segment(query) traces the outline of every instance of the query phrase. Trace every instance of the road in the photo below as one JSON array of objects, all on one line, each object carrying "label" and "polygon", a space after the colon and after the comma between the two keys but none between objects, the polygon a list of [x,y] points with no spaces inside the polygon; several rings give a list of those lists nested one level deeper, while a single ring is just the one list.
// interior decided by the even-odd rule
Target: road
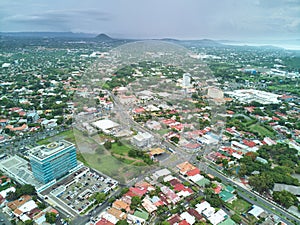
[{"label": "road", "polygon": [[259,206],[269,213],[278,215],[283,221],[284,222],[288,224],[294,224],[289,221],[295,221],[296,224],[300,224],[300,220],[296,217],[287,212],[283,209],[274,204],[260,196],[241,186],[236,182],[230,179],[221,173],[214,169],[210,167],[207,167],[207,172],[221,179],[223,183],[227,183],[233,186],[238,186],[237,191],[239,195],[247,201],[251,203]]},{"label": "road", "polygon": [[[281,217],[284,222],[288,224],[293,224],[289,221],[295,221],[300,225],[300,220],[280,207],[274,204],[260,196],[241,186],[240,185],[219,172],[211,168],[207,164],[202,166],[202,168],[206,168],[207,172],[215,176],[220,178],[224,183],[228,183],[234,186],[238,185],[238,194],[246,200],[253,204],[260,206],[265,209],[269,213],[274,213]],[[186,161],[196,162],[195,155],[188,153],[182,149],[168,142],[156,133],[152,132],[153,131],[147,129],[131,119],[127,112],[121,105],[122,105],[115,96],[112,95],[113,99],[115,103],[118,107],[119,111],[126,122],[127,125],[131,125],[136,130],[149,133],[160,140],[161,140],[161,144],[168,148],[168,147],[174,149],[176,153],[175,159],[168,159],[163,162],[163,166],[173,169],[180,163]]]},{"label": "road", "polygon": [[6,224],[4,225],[11,225],[10,221],[8,220],[10,219],[8,219],[6,214],[2,212],[2,208],[0,211],[0,224],[2,225]]},{"label": "road", "polygon": [[37,146],[36,142],[43,139],[54,136],[59,133],[64,131],[68,129],[61,127],[55,127],[57,128],[46,129],[42,131],[35,133],[28,134],[21,137],[18,137],[12,140],[8,140],[4,142],[0,143],[0,151],[4,153],[8,152],[8,153],[12,155],[14,154],[21,153],[27,150],[24,146],[29,146],[27,145],[33,146]]}]

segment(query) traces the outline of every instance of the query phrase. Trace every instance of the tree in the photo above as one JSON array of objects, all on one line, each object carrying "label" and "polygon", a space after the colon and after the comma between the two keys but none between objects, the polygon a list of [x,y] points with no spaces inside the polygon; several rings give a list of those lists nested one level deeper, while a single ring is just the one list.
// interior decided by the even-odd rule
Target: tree
[{"label": "tree", "polygon": [[223,204],[223,202],[216,193],[215,195],[213,191],[214,190],[206,188],[208,189],[205,189],[204,194],[207,201],[208,202],[212,205],[210,206],[217,207],[221,207]]},{"label": "tree", "polygon": [[106,141],[104,144],[104,147],[109,150],[110,149],[112,148],[112,143],[110,141]]},{"label": "tree", "polygon": [[7,195],[7,200],[11,201],[15,200],[19,198],[23,195],[29,195],[33,196],[36,195],[36,191],[34,187],[34,186],[27,184],[24,185],[20,187],[17,187],[15,192],[9,192]]},{"label": "tree", "polygon": [[172,136],[170,140],[175,143],[178,144],[179,140],[179,138],[177,136],[173,136],[173,138]]},{"label": "tree", "polygon": [[120,220],[115,224],[118,225],[128,225],[129,223],[128,224],[127,220]]},{"label": "tree", "polygon": [[260,193],[268,192],[269,190],[273,188],[274,183],[273,178],[270,174],[264,173],[258,175],[252,176],[249,179],[249,183],[254,189]]},{"label": "tree", "polygon": [[43,202],[38,202],[37,204],[39,209],[42,210],[43,210],[47,207],[45,203]]},{"label": "tree", "polygon": [[134,196],[133,198],[132,196],[130,208],[133,210],[134,210],[141,204],[141,200],[140,197],[136,196]]},{"label": "tree", "polygon": [[125,194],[130,190],[128,189],[130,188],[126,187],[122,189],[120,193],[121,197],[122,196]]},{"label": "tree", "polygon": [[231,216],[231,219],[237,223],[240,224],[242,220],[240,216],[236,214],[235,214]]},{"label": "tree", "polygon": [[94,193],[90,198],[91,202],[93,200],[95,200],[95,203],[98,204],[103,203],[101,202],[105,201],[106,197],[106,194],[101,192],[96,192],[98,193]]},{"label": "tree", "polygon": [[99,204],[103,202],[106,198],[106,194],[104,193],[97,193],[96,198],[96,202]]},{"label": "tree", "polygon": [[49,224],[54,224],[56,221],[56,214],[52,212],[47,212],[45,216],[46,218],[46,222],[51,223]]},{"label": "tree", "polygon": [[297,205],[298,201],[297,197],[291,193],[285,190],[281,191],[274,191],[273,193],[273,197],[274,201],[280,204],[286,208],[288,208],[293,205]]},{"label": "tree", "polygon": [[167,221],[163,221],[159,224],[162,225],[169,225],[171,224]]},{"label": "tree", "polygon": [[35,223],[31,220],[27,220],[23,223],[26,225],[33,225]]}]

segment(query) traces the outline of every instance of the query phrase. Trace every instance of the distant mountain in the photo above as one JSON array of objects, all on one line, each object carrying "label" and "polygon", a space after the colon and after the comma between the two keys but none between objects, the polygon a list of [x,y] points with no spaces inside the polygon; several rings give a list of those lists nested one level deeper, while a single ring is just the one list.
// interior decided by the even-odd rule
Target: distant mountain
[{"label": "distant mountain", "polygon": [[210,39],[202,39],[200,40],[183,40],[179,42],[183,44],[183,45],[187,47],[191,46],[208,47],[220,47],[225,46],[221,43]]},{"label": "distant mountain", "polygon": [[95,37],[97,40],[106,41],[110,41],[114,40],[114,39],[107,35],[103,33],[100,34]]},{"label": "distant mountain", "polygon": [[197,43],[198,43],[205,46],[219,46],[224,45],[219,42],[214,40],[208,39],[201,39],[203,40],[198,40]]},{"label": "distant mountain", "polygon": [[174,42],[181,43],[187,46],[189,45],[206,46],[223,46],[223,44],[217,41],[216,41],[209,39],[192,40],[184,40],[169,38],[164,38],[160,39],[151,39],[154,40],[165,41],[170,42]]},{"label": "distant mountain", "polygon": [[160,39],[152,39],[155,40],[168,41],[172,42],[176,42],[180,41],[180,40],[172,38],[162,38]]},{"label": "distant mountain", "polygon": [[94,37],[94,34],[84,33],[63,32],[62,32],[1,32],[0,34],[1,36],[20,37],[33,37],[46,38],[65,37],[81,38],[85,38]]}]

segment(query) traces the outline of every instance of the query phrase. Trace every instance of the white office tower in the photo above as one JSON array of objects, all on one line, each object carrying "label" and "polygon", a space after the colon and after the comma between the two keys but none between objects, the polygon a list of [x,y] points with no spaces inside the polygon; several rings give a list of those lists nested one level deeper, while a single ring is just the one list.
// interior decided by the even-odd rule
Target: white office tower
[{"label": "white office tower", "polygon": [[188,73],[184,73],[183,75],[182,86],[184,88],[192,86],[191,85],[191,75]]}]

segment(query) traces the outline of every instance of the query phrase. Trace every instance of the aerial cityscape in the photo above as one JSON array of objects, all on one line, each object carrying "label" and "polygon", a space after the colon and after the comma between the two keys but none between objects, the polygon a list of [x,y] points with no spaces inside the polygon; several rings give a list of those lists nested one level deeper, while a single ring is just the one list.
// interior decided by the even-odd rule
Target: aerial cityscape
[{"label": "aerial cityscape", "polygon": [[145,225],[238,225],[287,225],[300,224],[300,54],[300,2],[296,0],[268,1],[195,1],[115,1],[103,2],[94,0],[80,1],[34,1],[15,2],[4,0],[0,5],[0,212],[0,225],[124,225],[128,224]]}]

